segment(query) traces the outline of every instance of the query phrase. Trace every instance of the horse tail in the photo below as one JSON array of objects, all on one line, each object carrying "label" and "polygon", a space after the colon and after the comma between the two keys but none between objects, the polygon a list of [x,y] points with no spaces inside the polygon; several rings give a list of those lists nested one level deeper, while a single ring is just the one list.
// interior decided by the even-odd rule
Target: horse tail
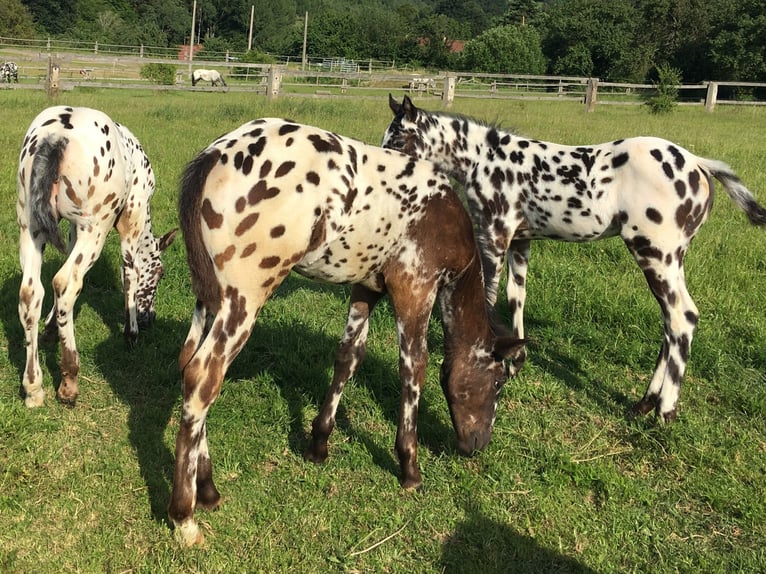
[{"label": "horse tail", "polygon": [[183,172],[179,197],[179,221],[186,247],[187,259],[191,274],[193,291],[196,297],[214,314],[219,310],[221,298],[221,287],[216,277],[213,261],[205,246],[202,227],[202,203],[203,189],[208,175],[220,158],[221,152],[216,149],[201,153],[189,163]]},{"label": "horse tail", "polygon": [[198,80],[196,71],[193,71],[191,75],[192,86],[195,86]]},{"label": "horse tail", "polygon": [[224,78],[222,74],[219,74],[219,77],[223,85],[223,86],[227,86],[227,85]]},{"label": "horse tail", "polygon": [[67,252],[58,225],[58,217],[54,212],[51,202],[53,187],[59,178],[59,168],[69,141],[66,137],[52,136],[47,137],[38,143],[32,166],[29,182],[29,198],[31,219],[35,228],[39,230],[41,235],[46,242],[51,244],[62,252]]},{"label": "horse tail", "polygon": [[710,175],[716,178],[724,187],[729,196],[736,205],[745,213],[752,224],[758,226],[766,226],[766,208],[759,204],[752,193],[742,182],[729,165],[720,161],[708,159],[700,159],[700,166]]}]

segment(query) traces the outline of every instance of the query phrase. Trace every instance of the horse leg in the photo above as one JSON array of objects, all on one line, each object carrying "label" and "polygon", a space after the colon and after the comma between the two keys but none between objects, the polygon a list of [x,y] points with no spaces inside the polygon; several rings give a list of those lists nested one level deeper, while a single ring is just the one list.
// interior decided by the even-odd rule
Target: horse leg
[{"label": "horse leg", "polygon": [[[512,333],[515,338],[524,339],[524,309],[526,297],[526,281],[531,241],[527,239],[517,239],[511,241],[507,256],[508,266],[508,273],[506,289],[506,296],[512,318]],[[526,360],[527,352],[525,346],[512,361],[518,371]]]},{"label": "horse leg", "polygon": [[418,408],[422,387],[425,379],[428,358],[427,339],[428,324],[436,293],[435,285],[429,292],[429,285],[412,286],[408,280],[406,287],[397,285],[391,292],[391,298],[394,306],[399,346],[399,368],[401,388],[400,406],[395,446],[401,470],[400,484],[406,490],[417,490],[422,488],[422,478],[419,468],[417,456],[417,428]]},{"label": "horse leg", "polygon": [[[209,329],[205,329],[208,319],[203,305],[197,305],[189,334],[178,361],[183,364],[183,414],[176,441],[174,479],[168,510],[168,514],[176,529],[176,537],[185,545],[201,544],[204,539],[194,518],[195,506],[213,510],[220,505],[220,495],[213,482],[211,457],[208,449],[206,419],[209,409],[218,396],[227,369],[247,341],[258,313],[269,293],[257,295],[249,300],[241,295],[237,289],[228,288],[221,306]],[[192,357],[186,360],[190,348],[196,345],[197,337],[204,337]]]},{"label": "horse leg", "polygon": [[26,351],[26,361],[22,379],[22,387],[26,407],[35,407],[42,406],[44,399],[43,380],[38,353],[38,329],[44,295],[44,288],[40,277],[44,244],[38,239],[34,239],[27,225],[22,225],[20,235],[20,257],[22,272],[22,278],[19,293],[18,315],[24,331]]},{"label": "horse leg", "polygon": [[336,414],[345,384],[354,375],[365,355],[370,313],[383,294],[374,292],[360,285],[354,285],[351,293],[347,323],[344,333],[336,353],[332,383],[319,413],[312,423],[312,436],[310,444],[304,454],[305,459],[318,464],[324,463],[328,455],[328,438],[334,428]]},{"label": "horse leg", "polygon": [[179,369],[181,373],[197,351],[201,343],[207,336],[215,318],[215,314],[209,312],[207,308],[199,299],[196,303],[191,325],[181,352],[179,356]]},{"label": "horse leg", "polygon": [[684,273],[683,262],[684,249],[666,251],[678,255],[670,264],[665,264],[665,258],[661,256],[655,257],[643,257],[636,252],[633,247],[629,246],[642,269],[649,285],[661,308],[664,320],[664,338],[652,378],[643,397],[633,408],[634,413],[645,414],[654,409],[658,418],[663,422],[673,422],[676,418],[681,383],[688,360],[692,339],[698,322],[699,312],[687,289]]},{"label": "horse leg", "polygon": [[78,385],[78,377],[80,362],[75,340],[74,325],[74,304],[82,289],[84,277],[93,265],[102,251],[107,235],[107,231],[96,228],[84,229],[80,228],[75,242],[64,264],[54,277],[53,282],[55,316],[61,345],[61,381],[56,395],[62,404],[74,406],[79,392]]},{"label": "horse leg", "polygon": [[[42,337],[45,342],[51,342],[57,340],[58,336],[58,327],[56,319],[56,306],[54,301],[49,312],[46,317],[45,321],[45,325]],[[68,252],[70,252],[76,242],[76,226],[70,223],[68,235]]]}]

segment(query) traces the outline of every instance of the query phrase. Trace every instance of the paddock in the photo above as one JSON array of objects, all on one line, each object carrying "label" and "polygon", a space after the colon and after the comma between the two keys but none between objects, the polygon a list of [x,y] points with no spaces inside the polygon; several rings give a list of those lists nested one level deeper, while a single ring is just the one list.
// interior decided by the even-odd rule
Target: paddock
[{"label": "paddock", "polygon": [[[684,408],[671,429],[625,415],[643,393],[662,332],[656,303],[620,240],[578,245],[549,242],[534,244],[526,315],[530,357],[518,377],[504,387],[491,444],[480,456],[467,459],[456,454],[448,411],[438,382],[442,335],[436,316],[428,334],[431,353],[420,414],[420,455],[426,487],[423,493],[401,494],[391,444],[399,403],[397,338],[390,308],[382,302],[373,315],[367,356],[357,379],[348,385],[330,446],[334,454],[326,469],[302,461],[310,426],[324,398],[339,333],[344,329],[349,291],[289,276],[260,314],[255,331],[227,375],[224,391],[208,421],[219,487],[228,495],[221,512],[199,515],[212,530],[206,548],[184,555],[173,543],[166,517],[181,402],[181,379],[176,363],[194,305],[182,241],[176,241],[163,255],[166,271],[157,296],[157,320],[129,356],[123,345],[119,242],[112,236],[88,276],[76,310],[81,396],[73,410],[51,402],[30,413],[17,396],[25,356],[16,308],[20,273],[15,239],[1,243],[0,416],[1,519],[0,570],[54,573],[65,571],[222,571],[501,572],[512,562],[527,571],[599,572],[759,571],[766,534],[766,487],[764,483],[766,295],[763,238],[720,193],[712,213],[687,256],[689,286],[702,315],[683,390]],[[201,146],[247,120],[268,115],[291,118],[376,144],[391,118],[386,93],[377,99],[281,97],[274,101],[230,90],[225,100],[189,90],[76,88],[64,94],[69,104],[97,107],[131,128],[144,147],[157,175],[157,190],[152,201],[153,228],[164,231],[176,226],[177,177]],[[587,117],[580,102],[457,99],[450,110],[504,125],[533,138],[578,144],[643,133],[669,138],[702,155],[717,156],[732,165],[760,200],[766,192],[766,178],[759,150],[766,149],[766,108],[721,105],[710,115],[699,105],[657,119],[640,106],[605,106]],[[43,90],[0,90],[7,115],[0,158],[7,208],[0,216],[0,234],[16,238],[14,174],[24,130],[48,101]],[[56,346],[41,346],[45,372],[58,373]],[[49,249],[43,268],[51,277],[63,257]]]}]

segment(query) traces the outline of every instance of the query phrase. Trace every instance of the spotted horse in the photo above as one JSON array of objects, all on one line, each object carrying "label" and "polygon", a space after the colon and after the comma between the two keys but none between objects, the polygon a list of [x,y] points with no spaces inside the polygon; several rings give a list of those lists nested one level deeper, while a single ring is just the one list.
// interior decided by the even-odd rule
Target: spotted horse
[{"label": "spotted horse", "polygon": [[434,302],[439,301],[446,345],[440,377],[457,437],[458,450],[466,455],[485,447],[490,440],[500,390],[508,377],[516,373],[514,362],[524,345],[492,320],[485,299],[480,256],[469,216],[444,176],[432,164],[286,120],[259,118],[221,137],[191,161],[183,174],[179,202],[180,221],[197,302],[188,336],[178,359],[183,375],[183,414],[177,438],[175,471],[169,511],[178,538],[189,546],[204,541],[194,517],[195,507],[216,508],[221,498],[213,482],[206,427],[207,412],[219,394],[226,371],[247,340],[262,306],[291,270],[320,281],[352,284],[347,324],[336,353],[332,384],[312,427],[312,437],[304,458],[322,464],[328,455],[328,440],[344,386],[365,356],[370,313],[387,292],[393,305],[399,344],[401,393],[396,448],[401,468],[401,485],[408,490],[422,485],[417,459],[417,411],[428,359],[427,329]]},{"label": "spotted horse", "polygon": [[645,393],[632,410],[644,415],[654,409],[661,422],[676,420],[681,383],[700,313],[687,290],[683,261],[690,243],[708,216],[713,201],[713,177],[719,180],[735,204],[744,211],[753,225],[766,226],[766,211],[726,163],[699,157],[671,142],[653,137],[638,137],[594,145],[571,147],[524,138],[468,118],[418,109],[406,95],[401,104],[389,95],[389,104],[394,116],[383,137],[382,145],[433,161],[464,184],[469,208],[479,228],[488,301],[495,305],[499,278],[507,254],[508,267],[507,296],[516,337],[524,337],[523,310],[531,239],[552,239],[574,242],[586,242],[619,235],[638,264],[660,306],[664,320],[664,336],[654,373]]},{"label": "spotted horse", "polygon": [[[38,354],[38,327],[44,295],[41,273],[44,248],[49,243],[69,255],[53,279],[53,306],[45,321],[45,334],[53,338],[57,331],[61,345],[61,381],[56,395],[63,404],[74,405],[78,395],[79,354],[76,348],[73,320],[73,307],[83,285],[84,276],[99,257],[110,229],[115,226],[121,238],[122,279],[125,295],[125,318],[124,337],[130,349],[137,339],[139,326],[148,326],[154,319],[156,290],[164,269],[159,255],[173,242],[177,229],[159,238],[153,237],[149,203],[155,188],[155,179],[150,163],[137,139],[127,128],[113,121],[103,113],[94,109],[54,106],[43,111],[31,122],[20,151],[17,181],[17,219],[20,231],[19,248],[22,276],[19,294],[19,317],[24,330],[26,358],[22,381],[22,389],[27,407],[41,406],[44,401],[43,381]],[[61,219],[69,221],[68,248],[64,245],[59,226]]]},{"label": "spotted horse", "polygon": [[7,83],[18,83],[18,66],[15,62],[11,61],[5,61],[0,67],[0,81]]}]

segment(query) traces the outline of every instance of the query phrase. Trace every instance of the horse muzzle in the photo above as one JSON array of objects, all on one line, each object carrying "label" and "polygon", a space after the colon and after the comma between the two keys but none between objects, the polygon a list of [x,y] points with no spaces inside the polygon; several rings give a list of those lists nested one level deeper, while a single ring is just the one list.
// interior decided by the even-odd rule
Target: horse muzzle
[{"label": "horse muzzle", "polygon": [[491,429],[484,431],[473,431],[463,436],[458,436],[457,444],[457,448],[460,454],[466,456],[471,456],[477,452],[482,450],[489,444],[492,433]]}]

